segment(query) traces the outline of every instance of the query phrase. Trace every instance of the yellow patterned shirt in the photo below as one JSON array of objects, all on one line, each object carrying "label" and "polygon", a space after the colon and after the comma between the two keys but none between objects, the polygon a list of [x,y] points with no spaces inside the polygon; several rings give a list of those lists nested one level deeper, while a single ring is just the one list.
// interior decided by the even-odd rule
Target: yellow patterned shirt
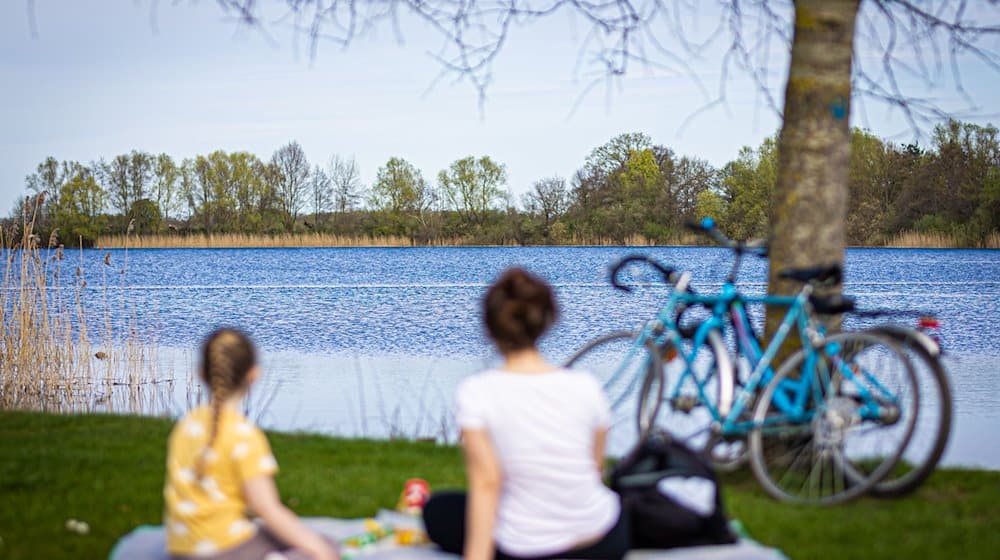
[{"label": "yellow patterned shirt", "polygon": [[243,491],[243,482],[262,475],[273,476],[278,469],[265,435],[261,430],[235,410],[226,407],[221,411],[217,434],[212,450],[205,455],[203,476],[199,479],[197,472],[197,463],[206,446],[211,427],[211,409],[205,405],[192,411],[175,425],[169,438],[167,458],[167,474],[164,492],[168,549],[171,554],[194,555],[209,554],[231,548],[246,541],[256,533],[256,526],[248,519],[246,498]]}]

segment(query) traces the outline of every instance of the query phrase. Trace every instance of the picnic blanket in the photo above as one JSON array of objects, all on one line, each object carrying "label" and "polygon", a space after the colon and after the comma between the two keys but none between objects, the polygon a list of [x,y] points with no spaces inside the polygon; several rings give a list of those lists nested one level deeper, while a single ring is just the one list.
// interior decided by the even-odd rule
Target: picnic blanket
[{"label": "picnic blanket", "polygon": [[[663,550],[634,550],[629,553],[625,560],[788,560],[780,551],[763,546],[748,538],[744,538],[732,545],[703,546]],[[108,560],[169,560],[166,550],[166,535],[162,526],[147,525],[139,527],[121,538],[111,551]],[[399,546],[387,539],[356,556],[368,560],[457,560],[459,556],[443,552],[434,545]],[[341,519],[322,517],[303,518],[307,525],[318,532],[340,541],[365,531],[365,519]],[[382,510],[375,519],[388,524],[408,522],[393,511]]]}]

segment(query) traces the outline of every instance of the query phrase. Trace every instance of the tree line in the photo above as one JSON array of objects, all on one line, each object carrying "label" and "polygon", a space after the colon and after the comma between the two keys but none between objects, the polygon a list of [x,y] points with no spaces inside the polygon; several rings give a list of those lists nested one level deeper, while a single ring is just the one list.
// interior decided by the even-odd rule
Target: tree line
[{"label": "tree line", "polygon": [[[673,242],[682,235],[685,221],[712,215],[733,238],[764,237],[768,233],[780,154],[776,137],[768,137],[759,146],[742,148],[736,158],[718,169],[699,157],[681,156],[642,133],[624,133],[593,149],[573,177],[540,177],[519,197],[512,196],[505,165],[487,156],[458,158],[430,182],[412,162],[394,156],[379,168],[371,185],[362,184],[357,160],[335,154],[323,165],[309,162],[301,146],[294,141],[280,147],[266,160],[247,152],[218,151],[178,161],[167,154],[154,154],[137,150],[87,164],[48,157],[25,180],[26,196],[16,204],[5,224],[16,229],[29,212],[36,217],[35,232],[46,239],[53,231],[66,246],[92,245],[100,235],[111,233],[175,233],[179,235],[226,233],[274,235],[313,231],[350,236],[401,236],[415,243],[526,244]],[[856,245],[880,245],[901,232],[942,233],[973,247],[1000,228],[1000,141],[996,127],[953,121],[935,127],[928,146],[892,143],[860,129],[852,130],[849,186],[848,243]]]}]

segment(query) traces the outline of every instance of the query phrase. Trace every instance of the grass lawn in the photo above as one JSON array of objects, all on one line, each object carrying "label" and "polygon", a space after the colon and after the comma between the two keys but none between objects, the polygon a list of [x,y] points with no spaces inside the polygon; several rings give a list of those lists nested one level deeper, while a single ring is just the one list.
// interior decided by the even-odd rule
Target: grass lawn
[{"label": "grass lawn", "polygon": [[[161,516],[166,439],[172,423],[162,419],[99,415],[72,416],[0,411],[0,559],[43,558],[105,558],[118,537],[140,524],[159,524]],[[820,509],[782,505],[765,497],[749,474],[737,474],[725,480],[727,505],[731,516],[740,519],[758,541],[781,548],[792,558],[997,558],[1000,550],[1000,471],[940,470],[912,497],[890,501],[866,499],[835,508]],[[282,469],[277,479],[283,500],[299,514],[364,518],[381,507],[393,507],[405,480],[412,477],[426,478],[434,489],[464,485],[461,456],[457,448],[417,442],[349,440],[309,435],[269,433],[269,438]],[[65,523],[71,518],[87,521],[91,533],[81,536],[65,529]]]}]

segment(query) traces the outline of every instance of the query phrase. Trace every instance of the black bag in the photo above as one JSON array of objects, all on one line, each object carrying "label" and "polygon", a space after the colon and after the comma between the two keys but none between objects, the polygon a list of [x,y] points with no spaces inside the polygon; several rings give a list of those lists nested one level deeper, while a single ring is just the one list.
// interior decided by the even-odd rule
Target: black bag
[{"label": "black bag", "polygon": [[672,440],[668,434],[652,433],[616,466],[611,475],[611,487],[621,495],[623,506],[630,517],[632,548],[666,548],[731,543],[737,539],[730,529],[714,470],[706,459],[683,444]]}]

